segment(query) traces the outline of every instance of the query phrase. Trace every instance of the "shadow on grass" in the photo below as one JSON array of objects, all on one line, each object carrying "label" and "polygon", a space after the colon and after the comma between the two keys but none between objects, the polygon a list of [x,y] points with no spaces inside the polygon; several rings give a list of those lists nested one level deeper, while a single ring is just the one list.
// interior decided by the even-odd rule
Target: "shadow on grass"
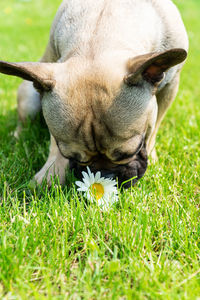
[{"label": "shadow on grass", "polygon": [[17,124],[17,114],[15,110],[5,115],[0,117],[0,141],[1,147],[0,154],[1,166],[0,175],[1,181],[0,185],[4,184],[5,180],[12,188],[16,188],[21,185],[30,180],[34,173],[38,171],[43,165],[48,154],[49,134],[45,123],[42,117],[39,114],[36,119],[32,123],[29,119],[24,126],[18,140],[14,136],[14,132],[16,128]]},{"label": "shadow on grass", "polygon": [[[0,191],[2,191],[2,195],[12,196],[16,196],[21,201],[24,196],[24,192],[26,195],[26,200],[30,199],[34,192],[34,191],[30,189],[28,184],[33,177],[42,167],[46,161],[49,149],[49,132],[43,117],[42,114],[38,115],[34,121],[28,120],[22,129],[19,139],[14,138],[14,134],[17,124],[17,113],[15,109],[4,116],[0,116],[0,145],[1,143],[0,156],[1,165],[0,174]],[[47,194],[47,186],[45,180],[42,186],[37,186],[35,190],[38,198],[42,197]],[[72,173],[68,172],[66,178],[66,184],[61,190],[70,190],[72,186],[71,184],[75,179]],[[48,192],[53,193],[55,188],[59,185],[59,181],[55,179],[53,186]]]}]

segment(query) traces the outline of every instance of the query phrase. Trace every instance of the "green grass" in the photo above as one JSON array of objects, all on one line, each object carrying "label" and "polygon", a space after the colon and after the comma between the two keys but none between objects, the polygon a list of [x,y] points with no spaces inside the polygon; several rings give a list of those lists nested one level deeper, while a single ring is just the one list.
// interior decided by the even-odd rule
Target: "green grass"
[{"label": "green grass", "polygon": [[[121,193],[119,203],[109,212],[103,213],[94,205],[89,205],[79,198],[72,183],[74,178],[68,174],[67,186],[62,189],[56,181],[51,189],[39,188],[32,193],[28,187],[28,182],[44,163],[48,153],[48,132],[37,121],[35,125],[27,124],[19,141],[15,140],[12,134],[16,126],[17,116],[15,95],[20,79],[0,75],[0,160],[1,164],[0,175],[0,299],[174,299],[200,299],[200,157],[200,111],[199,107],[200,87],[199,81],[200,55],[199,47],[200,43],[200,0],[176,0],[177,5],[180,9],[189,34],[190,42],[190,54],[182,74],[180,90],[176,100],[167,114],[159,131],[157,142],[159,161],[154,165],[150,165],[145,175],[133,189]],[[50,25],[60,1],[36,0],[8,0],[0,2],[0,58],[12,61],[38,60],[46,45]]]}]

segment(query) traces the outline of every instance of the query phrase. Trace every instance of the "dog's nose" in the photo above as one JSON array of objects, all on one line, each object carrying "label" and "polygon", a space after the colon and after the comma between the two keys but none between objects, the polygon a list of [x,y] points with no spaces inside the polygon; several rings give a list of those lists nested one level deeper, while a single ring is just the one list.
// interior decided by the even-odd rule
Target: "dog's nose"
[{"label": "dog's nose", "polygon": [[101,176],[109,179],[113,179],[115,176],[115,174],[110,172],[106,170],[101,170],[100,173],[101,171]]}]

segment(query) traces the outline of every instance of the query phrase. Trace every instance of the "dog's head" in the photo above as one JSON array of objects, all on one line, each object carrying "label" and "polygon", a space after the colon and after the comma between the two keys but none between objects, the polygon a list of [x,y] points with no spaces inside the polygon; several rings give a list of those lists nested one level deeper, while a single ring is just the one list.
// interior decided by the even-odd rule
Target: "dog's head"
[{"label": "dog's head", "polygon": [[155,125],[157,117],[157,104],[155,95],[157,90],[164,78],[165,72],[172,67],[184,61],[187,55],[184,49],[172,49],[161,53],[154,53],[138,56],[128,61],[123,75],[110,69],[106,65],[103,69],[89,61],[83,61],[79,58],[72,58],[64,63],[16,63],[0,62],[0,72],[10,75],[14,75],[33,82],[36,89],[40,92],[44,117],[51,133],[54,137],[62,155],[70,160],[70,167],[74,169],[76,176],[80,178],[83,170],[89,165],[93,172],[100,170],[103,176],[117,177],[120,184],[130,179],[135,178],[123,186],[128,187],[144,175],[147,165],[147,154],[146,147]]}]

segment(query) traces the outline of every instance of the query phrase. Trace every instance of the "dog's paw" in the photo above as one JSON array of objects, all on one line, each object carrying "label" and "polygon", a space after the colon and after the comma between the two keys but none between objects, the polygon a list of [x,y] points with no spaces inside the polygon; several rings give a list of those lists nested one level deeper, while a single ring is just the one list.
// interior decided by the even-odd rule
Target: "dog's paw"
[{"label": "dog's paw", "polygon": [[60,158],[59,160],[48,160],[41,170],[34,176],[33,180],[35,180],[38,184],[42,184],[43,180],[45,180],[47,181],[47,185],[50,187],[52,184],[53,179],[56,177],[59,179],[59,183],[62,185],[64,185],[65,181],[65,172],[68,165],[68,160],[64,158]]},{"label": "dog's paw", "polygon": [[154,147],[153,150],[151,152],[150,157],[151,155],[151,160],[150,160],[153,164],[157,162],[158,161],[158,157],[156,151],[156,150]]},{"label": "dog's paw", "polygon": [[13,136],[18,140],[22,131],[22,127],[21,124],[18,124],[14,132],[13,131]]}]

